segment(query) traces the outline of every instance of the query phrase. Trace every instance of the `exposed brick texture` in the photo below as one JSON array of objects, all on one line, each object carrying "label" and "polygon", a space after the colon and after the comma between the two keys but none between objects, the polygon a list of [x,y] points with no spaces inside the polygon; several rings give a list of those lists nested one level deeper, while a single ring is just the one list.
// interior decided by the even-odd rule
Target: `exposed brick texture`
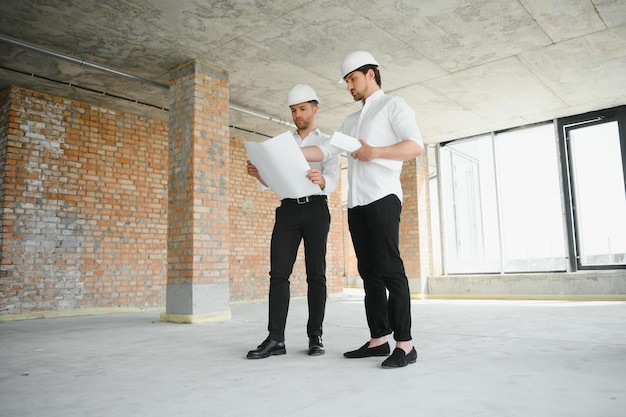
[{"label": "exposed brick texture", "polygon": [[171,87],[170,108],[169,190],[168,213],[169,232],[168,245],[168,283],[178,284],[187,283],[227,283],[229,278],[229,223],[228,210],[230,199],[228,183],[230,164],[228,150],[228,83],[226,77],[220,78],[204,74],[202,70],[214,71],[198,63],[190,63],[177,71]]},{"label": "exposed brick texture", "polygon": [[[14,87],[0,93],[0,186],[1,216],[0,313],[17,315],[39,312],[95,308],[164,306],[167,274],[168,123]],[[215,175],[210,181],[228,180],[229,195],[214,196],[214,204],[228,204],[228,224],[219,224],[207,231],[207,239],[229,229],[228,249],[224,244],[214,252],[229,251],[228,280],[231,301],[263,299],[267,297],[269,278],[269,244],[277,201],[273,192],[259,190],[255,180],[245,173],[245,150],[241,139],[231,138],[228,147],[208,149],[200,157],[224,159]],[[329,293],[337,293],[343,288],[344,268],[344,218],[341,208],[341,194],[338,190],[330,198],[332,222],[328,243],[327,270]],[[303,251],[301,247],[292,277],[291,296],[306,296],[306,288]]]},{"label": "exposed brick texture", "polygon": [[431,229],[429,205],[429,195],[428,166],[426,152],[417,160],[404,161],[401,177],[403,189],[403,202],[400,227],[400,251],[404,262],[406,273],[409,278],[417,278],[426,277],[430,268],[432,247],[430,238],[431,234]]},{"label": "exposed brick texture", "polygon": [[162,304],[165,279],[166,196],[167,127],[164,123],[18,88],[11,87],[3,101],[8,103],[8,111],[3,111],[3,126],[9,127],[2,135],[3,174],[2,213],[2,263],[0,267],[0,310],[13,314],[43,311],[104,307],[155,306]]}]

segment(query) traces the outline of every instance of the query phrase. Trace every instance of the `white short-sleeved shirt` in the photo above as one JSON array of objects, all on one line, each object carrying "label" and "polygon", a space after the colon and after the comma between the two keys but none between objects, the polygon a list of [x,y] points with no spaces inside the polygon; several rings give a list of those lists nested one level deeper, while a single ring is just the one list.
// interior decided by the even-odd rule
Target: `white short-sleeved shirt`
[{"label": "white short-sleeved shirt", "polygon": [[[347,116],[338,131],[347,135],[362,139],[372,146],[390,146],[407,139],[416,142],[423,148],[423,139],[416,122],[415,113],[401,97],[384,94],[381,89],[367,98],[365,103],[361,110]],[[398,161],[397,168],[393,169],[371,162],[365,162],[356,160],[348,155],[348,177],[349,181],[348,200],[348,208],[366,205],[378,200],[390,194],[395,194],[402,201],[403,195],[400,177],[402,166],[402,161]],[[324,160],[339,154],[343,151],[333,146],[320,146],[324,154]]]}]

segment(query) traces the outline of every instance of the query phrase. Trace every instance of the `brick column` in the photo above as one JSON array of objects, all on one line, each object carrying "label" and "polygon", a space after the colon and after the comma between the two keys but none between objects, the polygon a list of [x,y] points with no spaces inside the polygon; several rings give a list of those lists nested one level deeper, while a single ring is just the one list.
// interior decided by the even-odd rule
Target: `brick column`
[{"label": "brick column", "polygon": [[227,188],[229,177],[228,74],[222,70],[194,60],[173,71],[170,78],[169,144],[167,270],[166,312],[160,316],[162,321],[192,323],[230,319],[229,298],[229,196]]},{"label": "brick column", "polygon": [[429,207],[429,195],[428,164],[426,150],[418,159],[404,162],[401,179],[404,194],[400,228],[400,249],[411,290],[412,295],[424,295],[428,275],[432,269],[432,260],[431,225]]}]

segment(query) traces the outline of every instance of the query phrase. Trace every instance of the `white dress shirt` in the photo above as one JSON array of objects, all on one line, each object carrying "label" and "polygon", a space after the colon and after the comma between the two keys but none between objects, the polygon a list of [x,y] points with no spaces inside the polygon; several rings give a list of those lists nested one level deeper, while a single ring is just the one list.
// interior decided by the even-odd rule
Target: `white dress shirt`
[{"label": "white dress shirt", "polygon": [[[379,90],[367,98],[361,110],[347,116],[338,131],[350,136],[362,139],[370,145],[376,147],[393,145],[404,140],[411,140],[423,147],[423,140],[416,121],[414,112],[401,97],[388,95]],[[366,205],[378,200],[390,194],[395,194],[402,201],[403,195],[400,177],[402,162],[398,161],[397,169],[391,169],[375,163],[356,160],[348,155],[348,177],[349,181],[348,200],[348,208]],[[320,147],[324,154],[324,160],[340,154],[342,150],[331,145],[324,145]]]}]

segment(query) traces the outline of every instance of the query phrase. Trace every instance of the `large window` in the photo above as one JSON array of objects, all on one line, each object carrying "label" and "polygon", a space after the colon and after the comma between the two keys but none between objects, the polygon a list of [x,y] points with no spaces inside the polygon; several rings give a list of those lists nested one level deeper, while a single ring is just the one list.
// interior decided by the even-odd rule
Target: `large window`
[{"label": "large window", "polygon": [[445,272],[450,273],[479,272],[496,272],[500,270],[501,257],[499,243],[499,235],[492,139],[489,135],[449,144],[440,149],[440,171],[442,210]]},{"label": "large window", "polygon": [[563,212],[557,151],[558,145],[555,135],[554,125],[551,123],[540,126],[496,134],[495,141],[499,201],[502,232],[501,237],[503,253],[503,272],[536,271],[561,271],[567,268]]},{"label": "large window", "polygon": [[447,144],[440,151],[443,214],[444,218],[445,268],[446,273],[490,273],[565,270],[567,265],[557,151],[557,143],[553,123],[479,137]]},{"label": "large window", "polygon": [[567,143],[566,151],[569,156],[568,165],[571,181],[571,199],[574,247],[573,255],[576,260],[576,267],[582,269],[622,266],[626,265],[626,189],[624,179],[625,140],[620,134],[620,118],[610,114],[585,120],[575,120],[564,124],[563,133]]},{"label": "large window", "polygon": [[447,143],[439,148],[439,172],[443,261],[444,273],[453,274],[569,271],[592,269],[626,268],[626,106],[614,109],[561,119],[556,121]]}]

